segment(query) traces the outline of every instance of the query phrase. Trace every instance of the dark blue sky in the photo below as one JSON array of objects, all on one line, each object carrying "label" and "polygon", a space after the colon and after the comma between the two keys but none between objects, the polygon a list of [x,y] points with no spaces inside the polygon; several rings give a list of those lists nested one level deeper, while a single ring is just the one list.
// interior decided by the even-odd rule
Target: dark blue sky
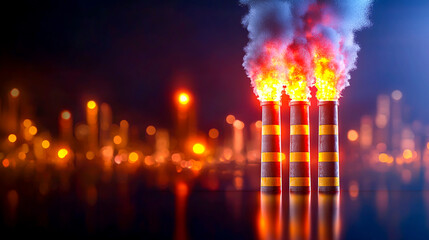
[{"label": "dark blue sky", "polygon": [[[204,0],[194,1],[146,1],[76,0],[72,1],[14,1],[3,6],[0,11],[2,37],[0,41],[0,76],[2,96],[12,87],[18,86],[35,106],[34,113],[47,125],[55,122],[55,114],[63,108],[70,108],[79,115],[85,101],[91,97],[111,104],[117,120],[128,118],[133,123],[159,123],[165,126],[170,125],[173,91],[182,85],[195,92],[200,124],[203,128],[222,125],[226,114],[233,113],[245,121],[256,120],[259,116],[259,107],[242,66],[243,48],[247,42],[247,33],[240,23],[247,10],[235,1]],[[361,47],[356,70],[352,73],[351,86],[344,91],[340,109],[343,118],[352,123],[358,123],[361,114],[374,112],[376,95],[389,92],[398,88],[404,92],[404,102],[411,107],[407,113],[409,121],[418,118],[429,123],[429,109],[425,106],[429,99],[429,50],[427,46],[429,37],[429,1],[381,0],[375,2],[371,13],[372,27],[357,33],[357,39]]]}]

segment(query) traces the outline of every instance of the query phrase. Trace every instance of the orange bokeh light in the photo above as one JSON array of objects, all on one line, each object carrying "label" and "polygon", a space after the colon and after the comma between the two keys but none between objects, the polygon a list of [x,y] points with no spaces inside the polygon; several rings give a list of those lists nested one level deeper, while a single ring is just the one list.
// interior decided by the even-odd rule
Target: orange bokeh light
[{"label": "orange bokeh light", "polygon": [[118,145],[122,143],[122,139],[121,136],[117,135],[115,136],[114,136],[113,140],[114,144]]},{"label": "orange bokeh light", "polygon": [[138,161],[139,158],[138,153],[134,152],[131,152],[129,155],[128,160],[130,163],[134,163]]},{"label": "orange bokeh light", "polygon": [[2,162],[3,167],[7,168],[8,166],[9,168],[10,163],[8,159],[4,159]]},{"label": "orange bokeh light", "polygon": [[195,143],[193,146],[193,152],[196,154],[200,155],[204,153],[205,151],[205,146],[203,144],[199,143]]},{"label": "orange bokeh light", "polygon": [[16,88],[14,88],[10,91],[10,95],[14,98],[18,97],[20,95],[20,91]]},{"label": "orange bokeh light", "polygon": [[213,139],[214,139],[218,138],[219,134],[219,131],[217,129],[213,128],[209,130],[209,137]]},{"label": "orange bokeh light", "polygon": [[64,158],[68,155],[68,150],[64,148],[61,148],[58,152],[57,154],[59,158],[63,159]]},{"label": "orange bokeh light", "polygon": [[62,110],[61,117],[62,119],[69,120],[71,118],[71,114],[68,110],[64,110],[63,112]]},{"label": "orange bokeh light", "polygon": [[244,128],[244,124],[243,122],[239,120],[235,120],[233,124],[234,127],[240,130]]},{"label": "orange bokeh light", "polygon": [[190,98],[189,94],[188,94],[184,92],[183,92],[179,94],[178,98],[178,102],[182,105],[187,105],[189,103],[190,99]]},{"label": "orange bokeh light", "polygon": [[33,136],[37,134],[38,130],[37,127],[33,126],[32,125],[29,129],[29,131],[30,135],[34,135]]},{"label": "orange bokeh light", "polygon": [[156,132],[156,128],[153,126],[151,125],[146,128],[146,133],[149,135],[154,135]]},{"label": "orange bokeh light", "polygon": [[352,129],[353,130],[349,130],[347,134],[347,136],[348,140],[353,142],[357,140],[358,140],[359,136],[359,135],[357,131]]},{"label": "orange bokeh light", "polygon": [[233,124],[235,120],[235,116],[230,114],[230,116],[229,114],[226,118],[226,122],[229,124]]},{"label": "orange bokeh light", "polygon": [[87,107],[90,109],[95,109],[97,105],[95,101],[91,100],[89,102],[88,100]]},{"label": "orange bokeh light", "polygon": [[12,143],[16,142],[17,138],[18,137],[14,134],[10,134],[8,137],[8,141]]},{"label": "orange bokeh light", "polygon": [[45,150],[46,149],[50,147],[50,142],[47,140],[43,140],[42,142],[42,146]]},{"label": "orange bokeh light", "polygon": [[406,149],[403,151],[403,155],[404,159],[411,159],[413,155],[412,151],[410,149]]},{"label": "orange bokeh light", "polygon": [[32,125],[32,121],[29,119],[25,119],[23,122],[23,126],[27,128],[31,126]]}]

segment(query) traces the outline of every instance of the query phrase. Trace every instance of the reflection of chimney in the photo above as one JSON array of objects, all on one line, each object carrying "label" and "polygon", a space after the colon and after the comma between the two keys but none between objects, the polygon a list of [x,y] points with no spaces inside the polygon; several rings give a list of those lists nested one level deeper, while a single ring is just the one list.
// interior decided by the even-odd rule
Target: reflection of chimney
[{"label": "reflection of chimney", "polygon": [[338,101],[319,101],[319,132],[318,177],[318,181],[319,191],[324,192],[339,191],[339,157],[338,134]]},{"label": "reflection of chimney", "polygon": [[340,228],[339,219],[339,193],[319,193],[318,200],[318,239],[323,240],[334,240],[339,239]]},{"label": "reflection of chimney", "polygon": [[261,156],[261,192],[281,192],[281,151],[280,110],[280,101],[265,101],[261,102],[262,110],[262,133]]},{"label": "reflection of chimney", "polygon": [[258,221],[259,225],[258,227],[259,231],[259,239],[279,240],[282,239],[282,200],[281,193],[260,193],[260,213]]},{"label": "reflection of chimney", "polygon": [[289,194],[290,198],[290,205],[289,209],[290,213],[289,225],[290,237],[291,240],[301,240],[310,239],[311,228],[310,221],[310,193],[294,193],[292,192]]},{"label": "reflection of chimney", "polygon": [[308,113],[309,103],[308,101],[290,101],[290,160],[289,183],[290,191],[297,192],[310,192],[310,165],[309,142],[309,117]]}]

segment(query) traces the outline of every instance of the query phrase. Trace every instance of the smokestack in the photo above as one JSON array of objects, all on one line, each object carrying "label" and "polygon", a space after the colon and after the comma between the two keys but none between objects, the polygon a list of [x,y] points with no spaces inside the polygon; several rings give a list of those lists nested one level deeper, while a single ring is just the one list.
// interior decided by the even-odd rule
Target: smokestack
[{"label": "smokestack", "polygon": [[266,192],[277,193],[281,192],[281,133],[280,122],[281,124],[280,115],[280,101],[261,101],[262,113],[262,129],[261,162],[261,192]]},{"label": "smokestack", "polygon": [[320,192],[339,192],[339,157],[338,134],[338,101],[319,101],[319,141],[318,170],[318,187]]},{"label": "smokestack", "polygon": [[292,192],[310,192],[310,166],[309,143],[309,117],[308,113],[309,105],[309,101],[290,101],[290,151],[289,190]]}]

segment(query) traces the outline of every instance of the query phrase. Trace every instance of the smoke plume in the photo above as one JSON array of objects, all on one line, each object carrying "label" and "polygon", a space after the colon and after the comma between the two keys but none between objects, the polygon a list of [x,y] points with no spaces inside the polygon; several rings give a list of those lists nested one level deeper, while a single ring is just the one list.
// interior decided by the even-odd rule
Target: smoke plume
[{"label": "smoke plume", "polygon": [[307,99],[310,94],[309,87],[316,85],[318,99],[325,100],[338,99],[342,90],[349,85],[350,73],[355,67],[359,47],[355,40],[354,33],[359,30],[370,25],[368,15],[372,0],[240,0],[242,4],[248,6],[250,12],[243,18],[243,25],[248,29],[249,43],[245,48],[244,67],[248,76],[251,80],[255,93],[261,101],[274,100],[279,100],[283,87],[292,99],[301,100]]}]

